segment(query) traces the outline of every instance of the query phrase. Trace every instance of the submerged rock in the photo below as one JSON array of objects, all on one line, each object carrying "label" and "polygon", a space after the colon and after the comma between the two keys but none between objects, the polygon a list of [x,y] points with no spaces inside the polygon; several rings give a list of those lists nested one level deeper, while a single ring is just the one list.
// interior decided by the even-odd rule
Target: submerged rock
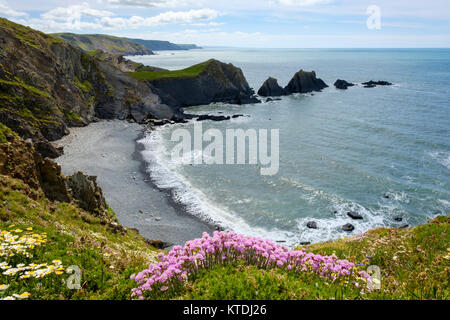
[{"label": "submerged rock", "polygon": [[355,228],[352,224],[348,223],[349,224],[344,224],[346,225],[342,226],[342,230],[348,232],[352,232]]},{"label": "submerged rock", "polygon": [[311,221],[307,223],[307,227],[311,229],[318,229],[318,226],[316,222],[315,221]]},{"label": "submerged rock", "polygon": [[347,212],[347,216],[348,216],[353,219],[358,220],[362,220],[363,218],[363,216],[362,216],[356,212]]},{"label": "submerged rock", "polygon": [[263,84],[259,90],[258,91],[258,95],[265,97],[271,96],[273,97],[282,96],[286,94],[284,89],[280,86],[279,85],[277,79],[270,77],[263,83]]},{"label": "submerged rock", "polygon": [[334,84],[334,86],[338,89],[346,90],[347,88],[356,85],[352,83],[350,83],[344,80],[338,79]]},{"label": "submerged rock", "polygon": [[307,72],[300,70],[293,77],[289,83],[284,89],[287,94],[298,93],[309,93],[315,91],[320,91],[328,86],[324,81],[316,77],[315,71]]}]

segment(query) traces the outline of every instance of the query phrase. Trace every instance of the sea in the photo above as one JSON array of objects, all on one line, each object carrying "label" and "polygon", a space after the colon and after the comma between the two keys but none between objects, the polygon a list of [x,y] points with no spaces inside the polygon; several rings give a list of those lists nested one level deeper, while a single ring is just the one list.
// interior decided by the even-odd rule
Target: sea
[{"label": "sea", "polygon": [[[206,164],[190,165],[172,156],[172,150],[179,141],[172,141],[172,133],[180,128],[193,131],[193,122],[159,127],[139,141],[144,147],[143,154],[151,178],[159,188],[170,190],[174,199],[185,207],[188,213],[236,232],[266,238],[292,246],[302,242],[320,242],[360,234],[377,227],[417,226],[438,215],[448,215],[450,211],[450,49],[203,49],[186,51],[162,51],[153,56],[127,57],[135,61],[172,70],[181,69],[214,58],[241,68],[248,82],[256,91],[269,76],[276,78],[281,86],[285,86],[297,70],[313,71],[330,86],[321,92],[286,96],[277,101],[246,105],[215,104],[188,108],[186,112],[200,114],[226,115],[243,114],[247,116],[220,122],[203,121],[203,131],[213,127],[223,132],[227,129],[279,129],[279,169],[277,174],[269,176],[260,175],[260,165],[210,165]],[[395,85],[364,88],[360,83],[371,80],[386,80]],[[346,90],[338,90],[332,85],[338,78],[358,84]],[[352,223],[356,229],[350,233],[342,230],[342,225]],[[362,220],[352,220],[347,212],[355,212],[363,216]],[[311,229],[306,226],[311,220],[317,223],[317,229]]]}]

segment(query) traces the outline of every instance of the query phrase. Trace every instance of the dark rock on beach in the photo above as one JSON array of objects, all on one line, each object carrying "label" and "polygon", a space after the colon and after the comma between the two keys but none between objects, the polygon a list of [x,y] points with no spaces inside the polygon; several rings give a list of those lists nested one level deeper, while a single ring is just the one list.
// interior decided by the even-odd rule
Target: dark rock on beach
[{"label": "dark rock on beach", "polygon": [[300,242],[300,245],[305,246],[305,245],[309,245],[312,243],[307,241],[305,242]]},{"label": "dark rock on beach", "polygon": [[166,242],[159,240],[148,240],[147,238],[146,242],[150,245],[157,249],[161,249],[161,250],[172,246],[174,244],[167,242]]},{"label": "dark rock on beach", "polygon": [[352,224],[348,223],[349,224],[344,224],[346,225],[342,226],[342,230],[348,232],[352,232],[355,228]]},{"label": "dark rock on beach", "polygon": [[338,79],[334,84],[334,86],[338,89],[346,90],[347,88],[356,85],[352,83],[350,83],[344,80]]},{"label": "dark rock on beach", "polygon": [[318,226],[316,222],[312,221],[311,221],[307,223],[307,227],[311,229],[318,229]]},{"label": "dark rock on beach", "polygon": [[280,86],[279,85],[277,79],[270,77],[263,83],[263,84],[259,90],[258,91],[258,95],[265,97],[271,96],[273,97],[282,96],[286,94],[284,89]]},{"label": "dark rock on beach", "polygon": [[324,81],[316,77],[315,71],[310,72],[306,72],[301,70],[295,74],[289,83],[284,89],[287,94],[300,93],[309,93],[315,91],[320,91],[328,86]]},{"label": "dark rock on beach", "polygon": [[364,217],[359,214],[355,212],[347,212],[347,216],[348,216],[353,219],[356,220],[362,220],[363,218]]}]

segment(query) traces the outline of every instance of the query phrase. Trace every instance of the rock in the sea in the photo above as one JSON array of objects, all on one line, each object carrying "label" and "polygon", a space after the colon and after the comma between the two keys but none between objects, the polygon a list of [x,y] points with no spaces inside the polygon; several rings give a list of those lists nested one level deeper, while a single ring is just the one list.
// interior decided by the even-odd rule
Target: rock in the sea
[{"label": "rock in the sea", "polygon": [[200,115],[197,119],[197,121],[206,121],[204,120],[219,121],[230,120],[230,116],[225,116],[219,115],[221,116],[209,115]]},{"label": "rock in the sea", "polygon": [[349,87],[356,85],[352,83],[350,83],[344,80],[338,79],[334,84],[334,85],[337,89],[341,89],[345,90]]},{"label": "rock in the sea", "polygon": [[231,64],[226,64],[216,60],[212,59],[196,66],[200,71],[196,74],[189,76],[185,76],[153,79],[147,81],[153,90],[161,99],[163,103],[171,107],[175,112],[185,107],[201,105],[217,102],[236,104],[242,104],[261,103],[254,95],[254,91],[250,87],[241,69],[236,67]]},{"label": "rock in the sea", "polygon": [[274,97],[286,95],[284,89],[280,86],[279,85],[277,79],[270,77],[263,83],[263,84],[259,90],[258,91],[258,95],[265,97],[271,96]]},{"label": "rock in the sea", "polygon": [[394,217],[394,220],[398,222],[404,221],[402,220],[404,219],[400,216],[396,216],[398,217]]},{"label": "rock in the sea", "polygon": [[318,226],[316,222],[315,221],[311,221],[307,223],[307,227],[311,229],[318,229]]},{"label": "rock in the sea", "polygon": [[392,85],[392,83],[385,81],[374,81],[370,80],[372,81],[362,83],[364,86],[364,88],[372,88],[378,86],[376,85],[383,86],[388,86]]},{"label": "rock in the sea", "polygon": [[360,220],[363,219],[363,216],[362,216],[356,212],[350,211],[352,212],[347,212],[347,215],[351,218],[356,220]]},{"label": "rock in the sea", "polygon": [[342,226],[342,230],[348,232],[352,232],[355,228],[352,224],[348,223],[349,224],[344,224],[346,225]]},{"label": "rock in the sea", "polygon": [[328,86],[324,81],[316,77],[315,71],[310,72],[306,72],[301,70],[295,74],[289,83],[284,89],[286,94],[299,93],[309,93],[315,91],[320,91]]},{"label": "rock in the sea", "polygon": [[306,245],[310,245],[312,243],[308,241],[304,242],[300,242],[300,245],[304,245],[302,246]]},{"label": "rock in the sea", "polygon": [[409,227],[409,225],[408,224],[404,224],[398,227],[401,229],[404,229]]}]

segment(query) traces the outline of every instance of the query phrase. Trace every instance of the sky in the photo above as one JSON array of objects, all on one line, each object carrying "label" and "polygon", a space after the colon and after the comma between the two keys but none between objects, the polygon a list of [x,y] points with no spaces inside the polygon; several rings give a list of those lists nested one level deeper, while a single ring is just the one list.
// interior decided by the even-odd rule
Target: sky
[{"label": "sky", "polygon": [[80,1],[70,0],[0,0],[0,16],[45,32],[100,33],[153,40],[166,40],[176,43],[192,43],[202,46],[213,46],[259,48],[428,48],[450,48],[450,0],[444,0],[284,0],[84,0]]}]

